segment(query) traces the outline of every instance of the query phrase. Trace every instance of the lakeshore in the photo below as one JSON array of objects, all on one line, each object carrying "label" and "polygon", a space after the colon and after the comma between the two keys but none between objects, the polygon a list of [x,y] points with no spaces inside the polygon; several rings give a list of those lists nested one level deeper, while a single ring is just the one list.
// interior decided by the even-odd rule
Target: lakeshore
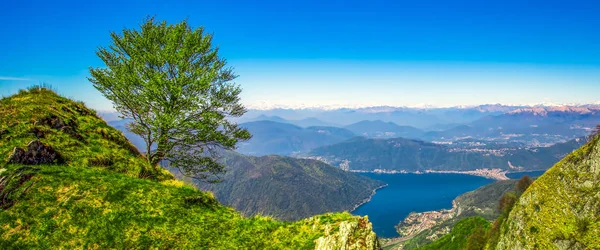
[{"label": "lakeshore", "polygon": [[373,230],[377,233],[379,237],[389,238],[400,237],[395,226],[402,221],[413,212],[419,212],[434,211],[453,208],[452,202],[455,198],[464,193],[473,190],[490,183],[494,182],[494,180],[472,175],[460,174],[427,173],[415,174],[389,174],[367,173],[358,173],[370,178],[380,180],[388,184],[385,188],[378,189],[369,201],[357,207],[351,214],[363,216],[367,215],[373,224]]},{"label": "lakeshore", "polygon": [[373,190],[371,195],[367,198],[362,201],[354,206],[350,211],[351,213],[355,211],[356,209],[365,204],[369,202],[376,193],[376,191],[385,187],[389,185],[387,184],[385,184],[378,187]]},{"label": "lakeshore", "polygon": [[441,170],[434,170],[414,171],[412,172],[404,170],[397,171],[397,170],[376,169],[372,171],[354,170],[349,170],[347,171],[358,173],[366,173],[389,174],[426,174],[430,173],[447,174],[462,174],[483,177],[488,179],[499,180],[506,180],[510,179],[506,175],[509,171],[493,168],[495,169],[481,168],[483,169],[478,169],[466,171]]}]

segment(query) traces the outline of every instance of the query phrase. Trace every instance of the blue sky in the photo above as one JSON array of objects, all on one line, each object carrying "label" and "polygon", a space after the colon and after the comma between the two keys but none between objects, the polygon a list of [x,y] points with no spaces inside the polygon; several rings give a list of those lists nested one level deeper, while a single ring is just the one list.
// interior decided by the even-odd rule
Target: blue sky
[{"label": "blue sky", "polygon": [[193,26],[203,26],[215,35],[214,43],[219,45],[221,53],[240,76],[237,81],[243,88],[243,102],[252,107],[265,104],[298,106],[337,105],[388,105],[407,106],[424,105],[443,106],[491,103],[528,104],[548,102],[563,103],[592,103],[600,101],[600,13],[599,1],[431,1],[291,1],[52,1],[4,1],[0,13],[0,26],[2,33],[0,40],[0,94],[5,96],[40,81],[49,83],[62,94],[85,102],[94,109],[107,110],[112,106],[86,80],[88,67],[103,66],[94,53],[97,47],[109,45],[109,32],[136,27],[148,14],[173,23],[187,18]]}]

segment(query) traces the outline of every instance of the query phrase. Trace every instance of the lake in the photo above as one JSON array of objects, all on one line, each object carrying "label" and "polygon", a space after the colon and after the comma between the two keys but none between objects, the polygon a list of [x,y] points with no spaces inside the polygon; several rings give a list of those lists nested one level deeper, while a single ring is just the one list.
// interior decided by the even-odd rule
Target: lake
[{"label": "lake", "polygon": [[379,189],[369,202],[356,209],[353,214],[363,216],[367,214],[373,225],[373,229],[379,237],[398,237],[395,226],[407,216],[411,211],[420,212],[444,209],[448,209],[452,207],[452,200],[463,193],[474,190],[484,185],[494,182],[494,180],[488,179],[482,177],[460,174],[386,174],[362,173],[360,174],[375,179],[383,181],[389,185],[385,188]]}]

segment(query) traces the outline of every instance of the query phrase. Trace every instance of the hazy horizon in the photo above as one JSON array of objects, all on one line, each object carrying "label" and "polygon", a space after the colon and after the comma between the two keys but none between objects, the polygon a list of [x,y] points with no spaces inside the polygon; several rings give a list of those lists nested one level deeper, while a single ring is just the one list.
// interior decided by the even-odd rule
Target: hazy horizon
[{"label": "hazy horizon", "polygon": [[[289,107],[369,107],[373,106],[426,107],[470,106],[500,103],[505,105],[580,104],[600,103],[600,35],[596,30],[600,23],[596,15],[600,10],[600,5],[584,1],[571,1],[551,4],[545,1],[517,1],[485,2],[464,0],[453,5],[443,1],[402,3],[385,1],[325,3],[318,1],[295,3],[272,2],[264,5],[224,1],[200,3],[148,1],[143,4],[120,3],[128,12],[114,10],[108,3],[35,2],[10,2],[0,12],[0,27],[12,37],[1,41],[4,53],[0,65],[0,95],[7,96],[39,82],[50,84],[61,94],[85,102],[92,108],[103,111],[112,109],[111,104],[87,81],[88,67],[104,67],[95,54],[97,46],[108,46],[110,42],[109,32],[137,27],[148,14],[172,24],[187,18],[193,27],[204,26],[206,31],[214,34],[214,45],[219,45],[220,53],[240,77],[235,81],[243,88],[242,101],[248,108]],[[29,8],[33,3],[39,8]]]}]

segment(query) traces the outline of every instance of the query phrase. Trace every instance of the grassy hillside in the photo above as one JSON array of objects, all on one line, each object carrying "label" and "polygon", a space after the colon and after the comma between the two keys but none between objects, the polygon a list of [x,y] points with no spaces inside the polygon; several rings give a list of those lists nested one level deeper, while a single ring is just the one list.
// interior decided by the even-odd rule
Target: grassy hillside
[{"label": "grassy hillside", "polygon": [[600,249],[600,196],[600,137],[598,135],[584,146],[567,156],[535,181],[523,194],[512,209],[506,222],[502,225],[500,239],[496,249]]},{"label": "grassy hillside", "polygon": [[206,185],[202,187],[213,191],[217,199],[224,204],[231,206],[246,215],[262,214],[285,220],[295,220],[326,212],[351,210],[357,205],[370,197],[375,189],[385,184],[369,178],[345,171],[316,160],[294,158],[282,156],[274,156],[253,157],[230,152],[226,154],[224,163],[227,167],[227,172],[223,177],[223,182],[210,185]]},{"label": "grassy hillside", "polygon": [[[49,248],[71,249],[76,248],[103,249],[107,248],[246,249],[334,249],[344,247],[358,249],[374,249],[378,243],[367,219],[343,213],[321,215],[295,222],[282,222],[267,217],[257,216],[249,218],[244,217],[231,208],[220,205],[210,193],[202,192],[177,180],[164,169],[150,166],[131,143],[117,130],[109,126],[81,103],[71,101],[43,88],[34,88],[0,100],[0,154],[3,159],[0,164],[0,249]],[[16,159],[12,152],[21,152],[16,147],[27,150],[30,142],[37,140],[45,145],[43,151],[30,151],[23,153],[34,160],[46,155],[57,156],[45,164],[28,166],[18,163],[8,163],[8,159]]]},{"label": "grassy hillside", "polygon": [[432,243],[422,247],[416,249],[420,250],[446,250],[469,249],[478,249],[476,248],[468,247],[470,239],[475,232],[483,236],[490,226],[490,222],[481,217],[470,217],[461,220],[454,226],[451,232],[445,235]]}]

